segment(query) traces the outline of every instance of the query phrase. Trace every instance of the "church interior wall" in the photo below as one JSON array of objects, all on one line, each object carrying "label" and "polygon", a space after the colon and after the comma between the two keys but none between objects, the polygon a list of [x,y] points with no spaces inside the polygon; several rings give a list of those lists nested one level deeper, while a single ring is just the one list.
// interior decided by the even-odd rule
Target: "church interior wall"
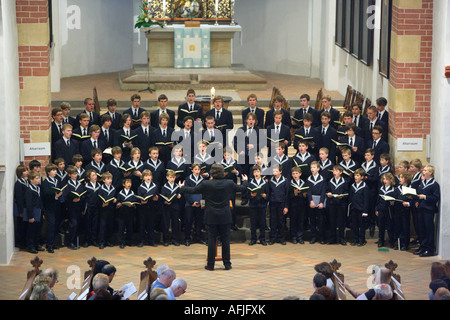
[{"label": "church interior wall", "polygon": [[13,229],[13,188],[15,181],[15,168],[19,162],[19,139],[20,133],[19,126],[19,88],[18,47],[18,37],[16,19],[16,9],[14,1],[2,1],[0,15],[0,108],[1,115],[0,119],[0,135],[7,138],[0,140],[0,166],[5,166],[0,168],[0,265],[4,264],[8,264],[14,250],[14,233],[9,231]]}]

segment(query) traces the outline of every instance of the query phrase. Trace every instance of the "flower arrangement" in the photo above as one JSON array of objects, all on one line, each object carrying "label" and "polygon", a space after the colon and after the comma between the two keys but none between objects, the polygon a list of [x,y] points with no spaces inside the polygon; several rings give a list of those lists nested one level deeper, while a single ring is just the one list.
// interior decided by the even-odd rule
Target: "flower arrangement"
[{"label": "flower arrangement", "polygon": [[139,15],[134,28],[138,28],[149,27],[153,25],[159,25],[162,29],[164,26],[156,20],[152,20],[153,16],[153,12],[151,12],[147,0],[142,0],[142,5],[138,8],[141,10],[141,14]]}]

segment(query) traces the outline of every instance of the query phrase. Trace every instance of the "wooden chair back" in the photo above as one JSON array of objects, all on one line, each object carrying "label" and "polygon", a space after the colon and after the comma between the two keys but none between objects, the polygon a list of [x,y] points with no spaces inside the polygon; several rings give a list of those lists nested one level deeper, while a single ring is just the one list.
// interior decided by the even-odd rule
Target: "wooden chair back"
[{"label": "wooden chair back", "polygon": [[322,102],[323,96],[323,89],[321,88],[318,92],[316,99],[315,105],[315,109],[318,110],[322,110],[323,108]]},{"label": "wooden chair back", "polygon": [[39,269],[43,262],[37,255],[34,259],[30,260],[30,262],[33,267],[33,269],[27,272],[27,279],[18,300],[29,300],[30,297],[33,289],[33,284],[35,277],[39,275],[42,271]]},{"label": "wooden chair back", "polygon": [[347,88],[346,95],[344,101],[344,106],[343,106],[346,111],[351,111],[351,101],[353,94],[353,88],[349,85]]},{"label": "wooden chair back", "polygon": [[150,256],[149,258],[142,263],[146,266],[146,270],[141,272],[140,275],[140,283],[138,291],[138,300],[149,300],[150,298],[150,289],[152,284],[157,278],[157,274],[156,272],[152,270],[156,263]]},{"label": "wooden chair back", "polygon": [[94,269],[96,265],[97,259],[93,256],[91,259],[87,261],[88,267],[89,265],[89,270],[85,271],[83,283],[78,296],[76,299],[79,300],[86,300],[90,289],[93,278]]},{"label": "wooden chair back", "polygon": [[290,110],[289,103],[284,97],[281,93],[281,92],[277,87],[273,87],[271,99],[269,106],[270,110],[274,108],[274,102],[276,97],[279,96],[283,97],[282,108],[289,111]]},{"label": "wooden chair back", "polygon": [[337,262],[335,258],[330,264],[333,271],[333,276],[332,280],[335,287],[336,292],[337,300],[347,300],[346,295],[344,283],[344,276],[343,274],[338,272],[339,268],[341,267],[341,263]]},{"label": "wooden chair back", "polygon": [[94,111],[100,114],[100,105],[98,97],[98,95],[96,87],[94,87],[93,92],[93,97],[95,108],[94,106]]},{"label": "wooden chair back", "polygon": [[363,110],[362,114],[366,117],[367,117],[368,108],[372,105],[372,103],[370,99],[368,97],[365,101],[365,103],[363,105]]},{"label": "wooden chair back", "polygon": [[385,267],[391,271],[391,281],[390,285],[395,295],[395,299],[398,300],[405,300],[405,296],[403,290],[402,292],[401,283],[401,277],[400,275],[395,273],[396,268],[397,269],[398,265],[391,260],[389,262],[385,264]]}]

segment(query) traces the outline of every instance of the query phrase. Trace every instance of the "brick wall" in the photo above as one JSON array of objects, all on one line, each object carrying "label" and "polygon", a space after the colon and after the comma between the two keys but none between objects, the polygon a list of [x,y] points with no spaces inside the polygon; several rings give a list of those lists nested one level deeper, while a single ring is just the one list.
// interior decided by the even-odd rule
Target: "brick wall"
[{"label": "brick wall", "polygon": [[[390,83],[396,93],[401,92],[400,96],[406,99],[408,105],[402,105],[402,101],[398,101],[397,105],[390,109],[390,134],[396,138],[425,138],[430,133],[431,107],[431,78],[432,60],[433,16],[433,1],[429,0],[413,1],[419,5],[415,6],[405,2],[405,7],[397,7],[396,4],[402,1],[394,1],[392,13],[392,36],[399,40],[398,49],[399,54],[391,59],[391,70]],[[404,48],[405,53],[399,51],[404,43],[408,43],[409,47]],[[407,50],[413,51],[409,57]],[[414,53],[415,49],[419,52]]]},{"label": "brick wall", "polygon": [[[50,87],[49,77],[50,73],[49,19],[48,5],[48,1],[31,0],[29,1],[20,0],[16,2],[16,14],[18,27],[19,43],[19,76],[21,95],[20,106],[21,128],[21,137],[27,143],[31,143],[46,142],[50,141],[51,110]],[[43,165],[48,163],[50,157],[38,157],[35,159],[41,161]],[[26,158],[26,164],[35,158]]]}]

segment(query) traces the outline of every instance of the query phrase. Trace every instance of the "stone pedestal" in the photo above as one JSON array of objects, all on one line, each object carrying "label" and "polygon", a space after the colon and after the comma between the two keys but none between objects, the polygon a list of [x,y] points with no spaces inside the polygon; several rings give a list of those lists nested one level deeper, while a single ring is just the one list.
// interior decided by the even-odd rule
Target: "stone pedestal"
[{"label": "stone pedestal", "polygon": [[[170,25],[163,28],[157,27],[146,28],[140,29],[145,33],[148,40],[148,52],[149,64],[151,68],[157,68],[174,67],[174,34],[176,28],[184,28],[184,25]],[[201,25],[200,28],[210,28],[211,34],[211,68],[222,67],[231,67],[231,41],[234,37],[236,32],[241,32],[242,28],[239,26],[228,26]]]}]

